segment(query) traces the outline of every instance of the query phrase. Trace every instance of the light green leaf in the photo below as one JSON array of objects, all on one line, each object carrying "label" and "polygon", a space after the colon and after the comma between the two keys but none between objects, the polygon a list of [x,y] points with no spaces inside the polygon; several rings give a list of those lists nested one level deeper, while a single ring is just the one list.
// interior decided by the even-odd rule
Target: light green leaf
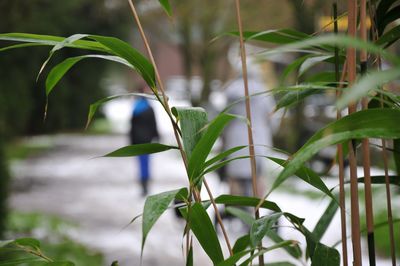
[{"label": "light green leaf", "polygon": [[40,243],[37,239],[31,238],[19,238],[21,239],[17,239],[12,243],[19,247],[27,248],[31,250],[38,251],[40,251]]},{"label": "light green leaf", "polygon": [[98,58],[107,60],[120,63],[125,65],[129,67],[132,67],[127,61],[121,58],[116,56],[100,55],[90,54],[92,55],[86,55],[68,58],[59,64],[57,65],[52,69],[47,77],[46,82],[46,95],[48,96],[51,92],[55,86],[60,80],[68,71],[70,68],[83,59],[92,58]]},{"label": "light green leaf", "polygon": [[255,219],[251,216],[249,212],[242,209],[237,208],[233,207],[226,207],[225,210],[225,212],[229,213],[235,216],[241,220],[246,224],[251,226],[254,223]]},{"label": "light green leaf", "polygon": [[250,232],[250,242],[252,246],[252,247],[256,247],[261,241],[268,232],[282,215],[282,213],[273,213],[275,214],[265,216],[261,218],[254,221],[251,227]]},{"label": "light green leaf", "polygon": [[193,150],[192,155],[188,163],[188,172],[190,180],[196,182],[204,168],[205,161],[218,137],[220,136],[224,128],[229,122],[235,118],[236,116],[224,113],[221,113],[208,125],[206,130],[202,137],[197,143]]},{"label": "light green leaf", "polygon": [[299,77],[305,74],[306,71],[317,64],[325,61],[334,57],[331,55],[323,55],[321,56],[313,56],[306,59],[300,66],[298,75]]},{"label": "light green leaf", "polygon": [[339,99],[336,104],[337,108],[340,110],[344,108],[350,104],[356,102],[363,97],[368,95],[370,91],[378,89],[378,87],[388,82],[396,79],[400,77],[400,67],[387,70],[376,71],[369,73],[365,75],[351,87],[343,90],[343,95]]},{"label": "light green leaf", "polygon": [[178,149],[178,147],[174,146],[165,145],[157,143],[148,143],[144,144],[138,144],[126,146],[116,150],[103,156],[104,157],[131,157],[140,155],[156,153],[161,152],[172,149]]},{"label": "light green leaf", "polygon": [[143,211],[142,232],[142,254],[143,252],[144,245],[147,236],[153,226],[160,217],[167,209],[170,204],[177,194],[182,193],[187,190],[186,188],[176,189],[178,190],[169,191],[154,195],[148,196],[146,199]]},{"label": "light green leaf", "polygon": [[[222,204],[236,206],[242,206],[255,207],[260,203],[261,199],[259,198],[242,196],[232,195],[222,195],[214,199],[217,204]],[[268,209],[277,212],[281,212],[281,210],[275,202],[265,200],[260,207]]]},{"label": "light green leaf", "polygon": [[234,153],[243,149],[247,147],[248,146],[238,146],[227,150],[220,153],[214,157],[206,161],[204,166],[207,167],[225,158]]},{"label": "light green leaf", "polygon": [[[243,37],[244,35],[245,40],[254,40],[268,42],[278,44],[285,44],[305,39],[310,38],[310,35],[291,29],[272,29],[274,30],[269,30],[260,32],[252,31],[247,31],[243,32]],[[230,32],[229,34],[236,36],[240,36],[238,32]]]},{"label": "light green leaf", "polygon": [[159,0],[159,1],[162,6],[164,10],[167,14],[168,16],[172,16],[172,12],[171,7],[169,1],[170,0]]},{"label": "light green leaf", "polygon": [[218,264],[224,260],[221,247],[215,230],[213,225],[206,211],[203,206],[199,203],[194,203],[189,213],[188,222],[191,229],[193,233],[196,237],[203,249],[213,262],[214,264]]},{"label": "light green leaf", "polygon": [[184,148],[188,160],[190,160],[193,150],[196,145],[204,134],[205,130],[204,130],[208,120],[206,111],[202,108],[198,107],[175,107],[171,109],[175,115],[180,123]]},{"label": "light green leaf", "polygon": [[323,148],[352,139],[373,138],[386,138],[391,139],[396,138],[400,138],[400,123],[398,123],[400,115],[400,110],[382,109],[371,109],[354,113],[330,124],[313,135],[302,148],[298,150],[288,162],[283,170],[279,175],[272,186],[271,191],[275,189],[290,176],[296,173],[303,165],[307,161],[320,150]]},{"label": "light green leaf", "polygon": [[255,250],[253,249],[249,249],[251,250],[245,250],[235,253],[231,256],[222,262],[216,265],[219,266],[228,266],[237,265],[234,263],[236,263],[242,258],[253,251]]},{"label": "light green leaf", "polygon": [[[298,244],[294,244],[292,245],[283,247],[284,250],[293,257],[298,259],[299,258],[302,256],[302,252]],[[269,230],[266,235],[266,236],[274,242],[276,243],[280,243],[285,241],[283,238],[278,235],[277,231],[273,230]]]},{"label": "light green leaf", "polygon": [[[19,42],[30,43],[34,46],[39,45],[54,46],[63,42],[67,38],[58,36],[44,35],[24,33],[4,33],[0,35],[0,40],[9,41]],[[66,47],[96,51],[108,52],[110,51],[106,47],[99,43],[94,41],[82,40],[78,40],[73,43],[67,43]],[[28,46],[28,44],[25,46],[10,46],[10,48],[20,48]]]}]

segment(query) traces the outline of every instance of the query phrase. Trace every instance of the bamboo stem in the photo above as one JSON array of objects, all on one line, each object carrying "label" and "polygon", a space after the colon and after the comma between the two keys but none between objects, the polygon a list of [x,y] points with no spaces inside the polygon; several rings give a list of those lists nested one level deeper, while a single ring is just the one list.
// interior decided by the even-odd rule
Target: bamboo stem
[{"label": "bamboo stem", "polygon": [[[240,46],[240,50],[242,65],[242,73],[244,85],[244,89],[246,100],[245,99],[246,111],[246,116],[248,120],[247,132],[248,132],[249,151],[251,168],[252,186],[253,190],[253,194],[256,198],[258,196],[257,185],[257,180],[256,165],[254,145],[252,131],[252,127],[251,110],[248,83],[247,68],[246,53],[244,43],[242,24],[240,9],[240,0],[235,0],[236,12],[236,17],[238,26],[239,34]],[[260,254],[259,259],[259,265],[264,266],[264,256]],[[260,214],[259,216],[259,211],[256,207],[255,212],[255,218],[259,220]],[[262,244],[260,242],[259,248],[262,248]]]},{"label": "bamboo stem", "polygon": [[[341,232],[342,252],[342,256],[343,266],[348,266],[347,238],[346,208],[345,196],[344,181],[344,169],[343,148],[343,144],[338,144],[337,147],[338,158],[339,170],[339,198],[341,221]],[[335,70],[336,82],[339,82],[337,87],[341,89],[343,86],[346,77],[347,63],[348,62],[344,62],[341,76],[339,79],[339,49],[335,46]],[[337,4],[336,1],[333,5],[334,29],[335,34],[339,33],[338,32],[337,13]],[[337,112],[337,120],[341,119],[342,115],[339,109]],[[336,97],[339,98],[341,94],[340,90],[336,90]]]},{"label": "bamboo stem", "polygon": [[[357,165],[355,152],[355,148],[353,144],[353,141],[349,141],[348,145],[349,153],[350,174],[351,208],[351,223],[353,255],[353,266],[362,266],[361,253],[361,240],[360,227],[359,204],[358,192],[357,169]],[[348,0],[348,34],[352,37],[356,37],[357,8],[357,0]],[[354,48],[351,47],[347,49],[348,78],[349,85],[355,82],[356,76],[356,52]],[[356,112],[356,103],[353,103],[348,106],[349,114]]]},{"label": "bamboo stem", "polygon": [[[369,262],[370,266],[376,266],[376,261],[374,237],[374,223],[373,214],[372,193],[371,182],[370,167],[371,163],[370,160],[369,139],[363,139],[362,142],[363,166],[364,175],[365,205],[366,214],[367,232],[368,246]],[[360,0],[360,38],[365,41],[367,41],[367,31],[366,12],[367,8],[366,4],[366,0]],[[360,52],[360,63],[361,75],[366,74],[367,68],[367,62],[368,56],[366,50],[362,49]],[[362,100],[362,109],[364,110],[368,109],[368,100],[366,96]]]},{"label": "bamboo stem", "polygon": [[[168,99],[165,93],[165,90],[153,55],[149,43],[145,34],[138,15],[135,7],[132,0],[128,0],[129,4],[135,20],[137,24],[139,31],[147,52],[151,62],[154,67],[156,78],[159,88],[164,100],[163,103],[166,111],[170,118],[173,128],[174,133],[186,170],[187,170],[188,163],[187,158],[182,145],[179,134],[179,129],[176,122],[174,120],[168,103]],[[208,185],[205,179],[202,179],[205,185],[211,201],[215,209],[217,214],[219,214],[214,198],[211,192],[208,187]],[[200,195],[198,191],[194,190],[193,195],[197,202],[201,202]],[[218,222],[225,236],[226,232],[223,224],[221,219],[218,219]],[[231,254],[233,254],[229,240],[226,236],[225,240]]]}]

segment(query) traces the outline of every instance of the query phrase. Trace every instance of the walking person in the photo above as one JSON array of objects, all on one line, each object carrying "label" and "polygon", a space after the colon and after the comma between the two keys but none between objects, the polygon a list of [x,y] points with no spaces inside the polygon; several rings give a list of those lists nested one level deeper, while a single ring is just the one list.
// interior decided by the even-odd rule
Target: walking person
[{"label": "walking person", "polygon": [[[151,142],[159,137],[154,111],[148,100],[142,96],[135,99],[133,106],[132,114],[130,122],[131,123],[130,132],[130,141],[132,145],[137,144],[143,144]],[[150,154],[138,155],[139,172],[140,182],[142,190],[142,195],[145,196],[148,194],[148,186],[151,175],[150,168]],[[138,91],[142,93],[145,91],[145,87],[141,87]]]}]

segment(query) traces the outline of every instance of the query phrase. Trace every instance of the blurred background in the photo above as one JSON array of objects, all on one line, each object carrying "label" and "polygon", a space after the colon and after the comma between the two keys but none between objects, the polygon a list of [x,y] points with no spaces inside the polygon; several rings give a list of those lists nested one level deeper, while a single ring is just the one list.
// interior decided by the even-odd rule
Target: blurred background
[{"label": "blurred background", "polygon": [[[71,69],[50,95],[47,117],[43,122],[46,98],[44,87],[48,66],[36,82],[36,76],[49,51],[49,47],[31,47],[0,52],[0,239],[10,239],[23,236],[32,236],[43,240],[45,250],[51,256],[76,261],[77,265],[109,265],[114,260],[119,260],[121,265],[135,265],[140,255],[140,227],[137,223],[123,229],[135,215],[140,213],[144,201],[139,195],[135,174],[137,170],[133,159],[92,159],[128,144],[129,121],[132,107],[132,97],[120,98],[103,106],[88,129],[84,131],[89,105],[109,95],[134,92],[140,82],[139,77],[122,67],[103,61],[85,61]],[[233,2],[226,0],[210,0],[172,1],[173,17],[167,17],[156,0],[135,1],[153,51],[172,106],[202,106],[213,116],[225,107],[224,89],[237,74],[228,59],[228,52],[237,39],[223,34],[237,29]],[[144,52],[140,37],[126,0],[78,0],[62,1],[40,0],[0,0],[0,33],[21,32],[65,36],[80,33],[114,36],[130,42],[134,47]],[[321,24],[331,16],[331,1],[315,0],[293,0],[271,1],[247,0],[242,2],[243,24],[246,30],[262,31],[270,29],[293,28],[310,34],[322,30]],[[280,129],[273,136],[275,146],[290,152],[295,151],[322,124],[335,118],[333,95],[319,95],[291,109],[280,122]],[[180,247],[183,222],[168,214],[152,232],[145,250],[144,265],[183,265]],[[151,194],[185,185],[185,172],[177,154],[167,153],[154,156],[154,178]],[[294,60],[296,55],[286,56],[281,55],[261,64],[262,79],[267,89],[280,85],[279,77],[287,64]],[[303,204],[310,204],[310,200],[319,199],[316,212],[322,213],[328,202],[317,193],[300,186],[297,192],[289,191],[277,193],[277,199],[293,203],[285,194],[308,194]],[[173,143],[173,135],[160,106],[154,103],[162,143]],[[146,250],[158,249],[163,240],[171,241],[177,250],[164,249],[158,258],[146,256]],[[55,54],[50,63],[55,64],[70,56],[81,55],[81,51],[64,49]],[[224,192],[217,175],[210,176],[219,193]],[[294,77],[289,77],[283,84],[293,84]],[[287,208],[298,209],[303,207],[289,203]],[[338,239],[333,232],[329,241],[333,243]],[[317,217],[309,219],[310,224],[315,224]],[[381,255],[389,251],[382,246]],[[329,160],[335,155],[327,151]],[[316,169],[325,170],[323,164]],[[335,185],[337,181],[332,181],[330,187]]]}]

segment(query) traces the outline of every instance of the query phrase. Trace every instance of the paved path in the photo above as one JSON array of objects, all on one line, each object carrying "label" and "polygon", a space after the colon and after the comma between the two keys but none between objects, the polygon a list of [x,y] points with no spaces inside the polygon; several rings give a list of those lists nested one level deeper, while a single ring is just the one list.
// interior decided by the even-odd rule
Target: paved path
[{"label": "paved path", "polygon": [[[128,144],[124,135],[97,136],[69,135],[58,135],[49,137],[37,137],[27,140],[32,143],[50,142],[52,148],[36,157],[24,161],[14,162],[11,166],[15,181],[15,188],[10,201],[11,207],[18,210],[30,212],[35,211],[58,215],[79,225],[70,234],[76,240],[96,250],[103,252],[106,258],[106,265],[110,265],[113,260],[118,260],[121,266],[138,265],[140,260],[141,228],[140,220],[125,229],[121,230],[133,217],[142,212],[144,200],[140,195],[140,188],[135,177],[137,169],[133,158],[95,158]],[[148,236],[144,252],[143,266],[184,265],[182,253],[182,234],[185,224],[174,216],[173,212],[169,211],[158,221]],[[151,194],[183,187],[186,183],[184,168],[175,150],[153,155],[152,165],[153,179],[150,190]],[[274,193],[270,199],[277,202],[282,209],[307,218],[305,226],[312,228],[327,205],[328,200],[321,200],[316,203],[299,196],[278,193]],[[331,245],[339,239],[339,218],[337,214],[330,230],[323,239],[324,243]],[[198,246],[194,253],[196,265],[201,266],[212,264]],[[280,261],[289,259],[285,252],[280,250],[267,254],[266,259],[270,261]],[[290,228],[282,228],[280,232],[288,239],[304,240]],[[216,176],[207,177],[211,187],[219,188]],[[236,239],[239,233],[231,223],[229,234],[232,239]],[[220,186],[219,191],[214,191],[215,195],[225,191]],[[220,241],[225,249],[223,240]]]}]

